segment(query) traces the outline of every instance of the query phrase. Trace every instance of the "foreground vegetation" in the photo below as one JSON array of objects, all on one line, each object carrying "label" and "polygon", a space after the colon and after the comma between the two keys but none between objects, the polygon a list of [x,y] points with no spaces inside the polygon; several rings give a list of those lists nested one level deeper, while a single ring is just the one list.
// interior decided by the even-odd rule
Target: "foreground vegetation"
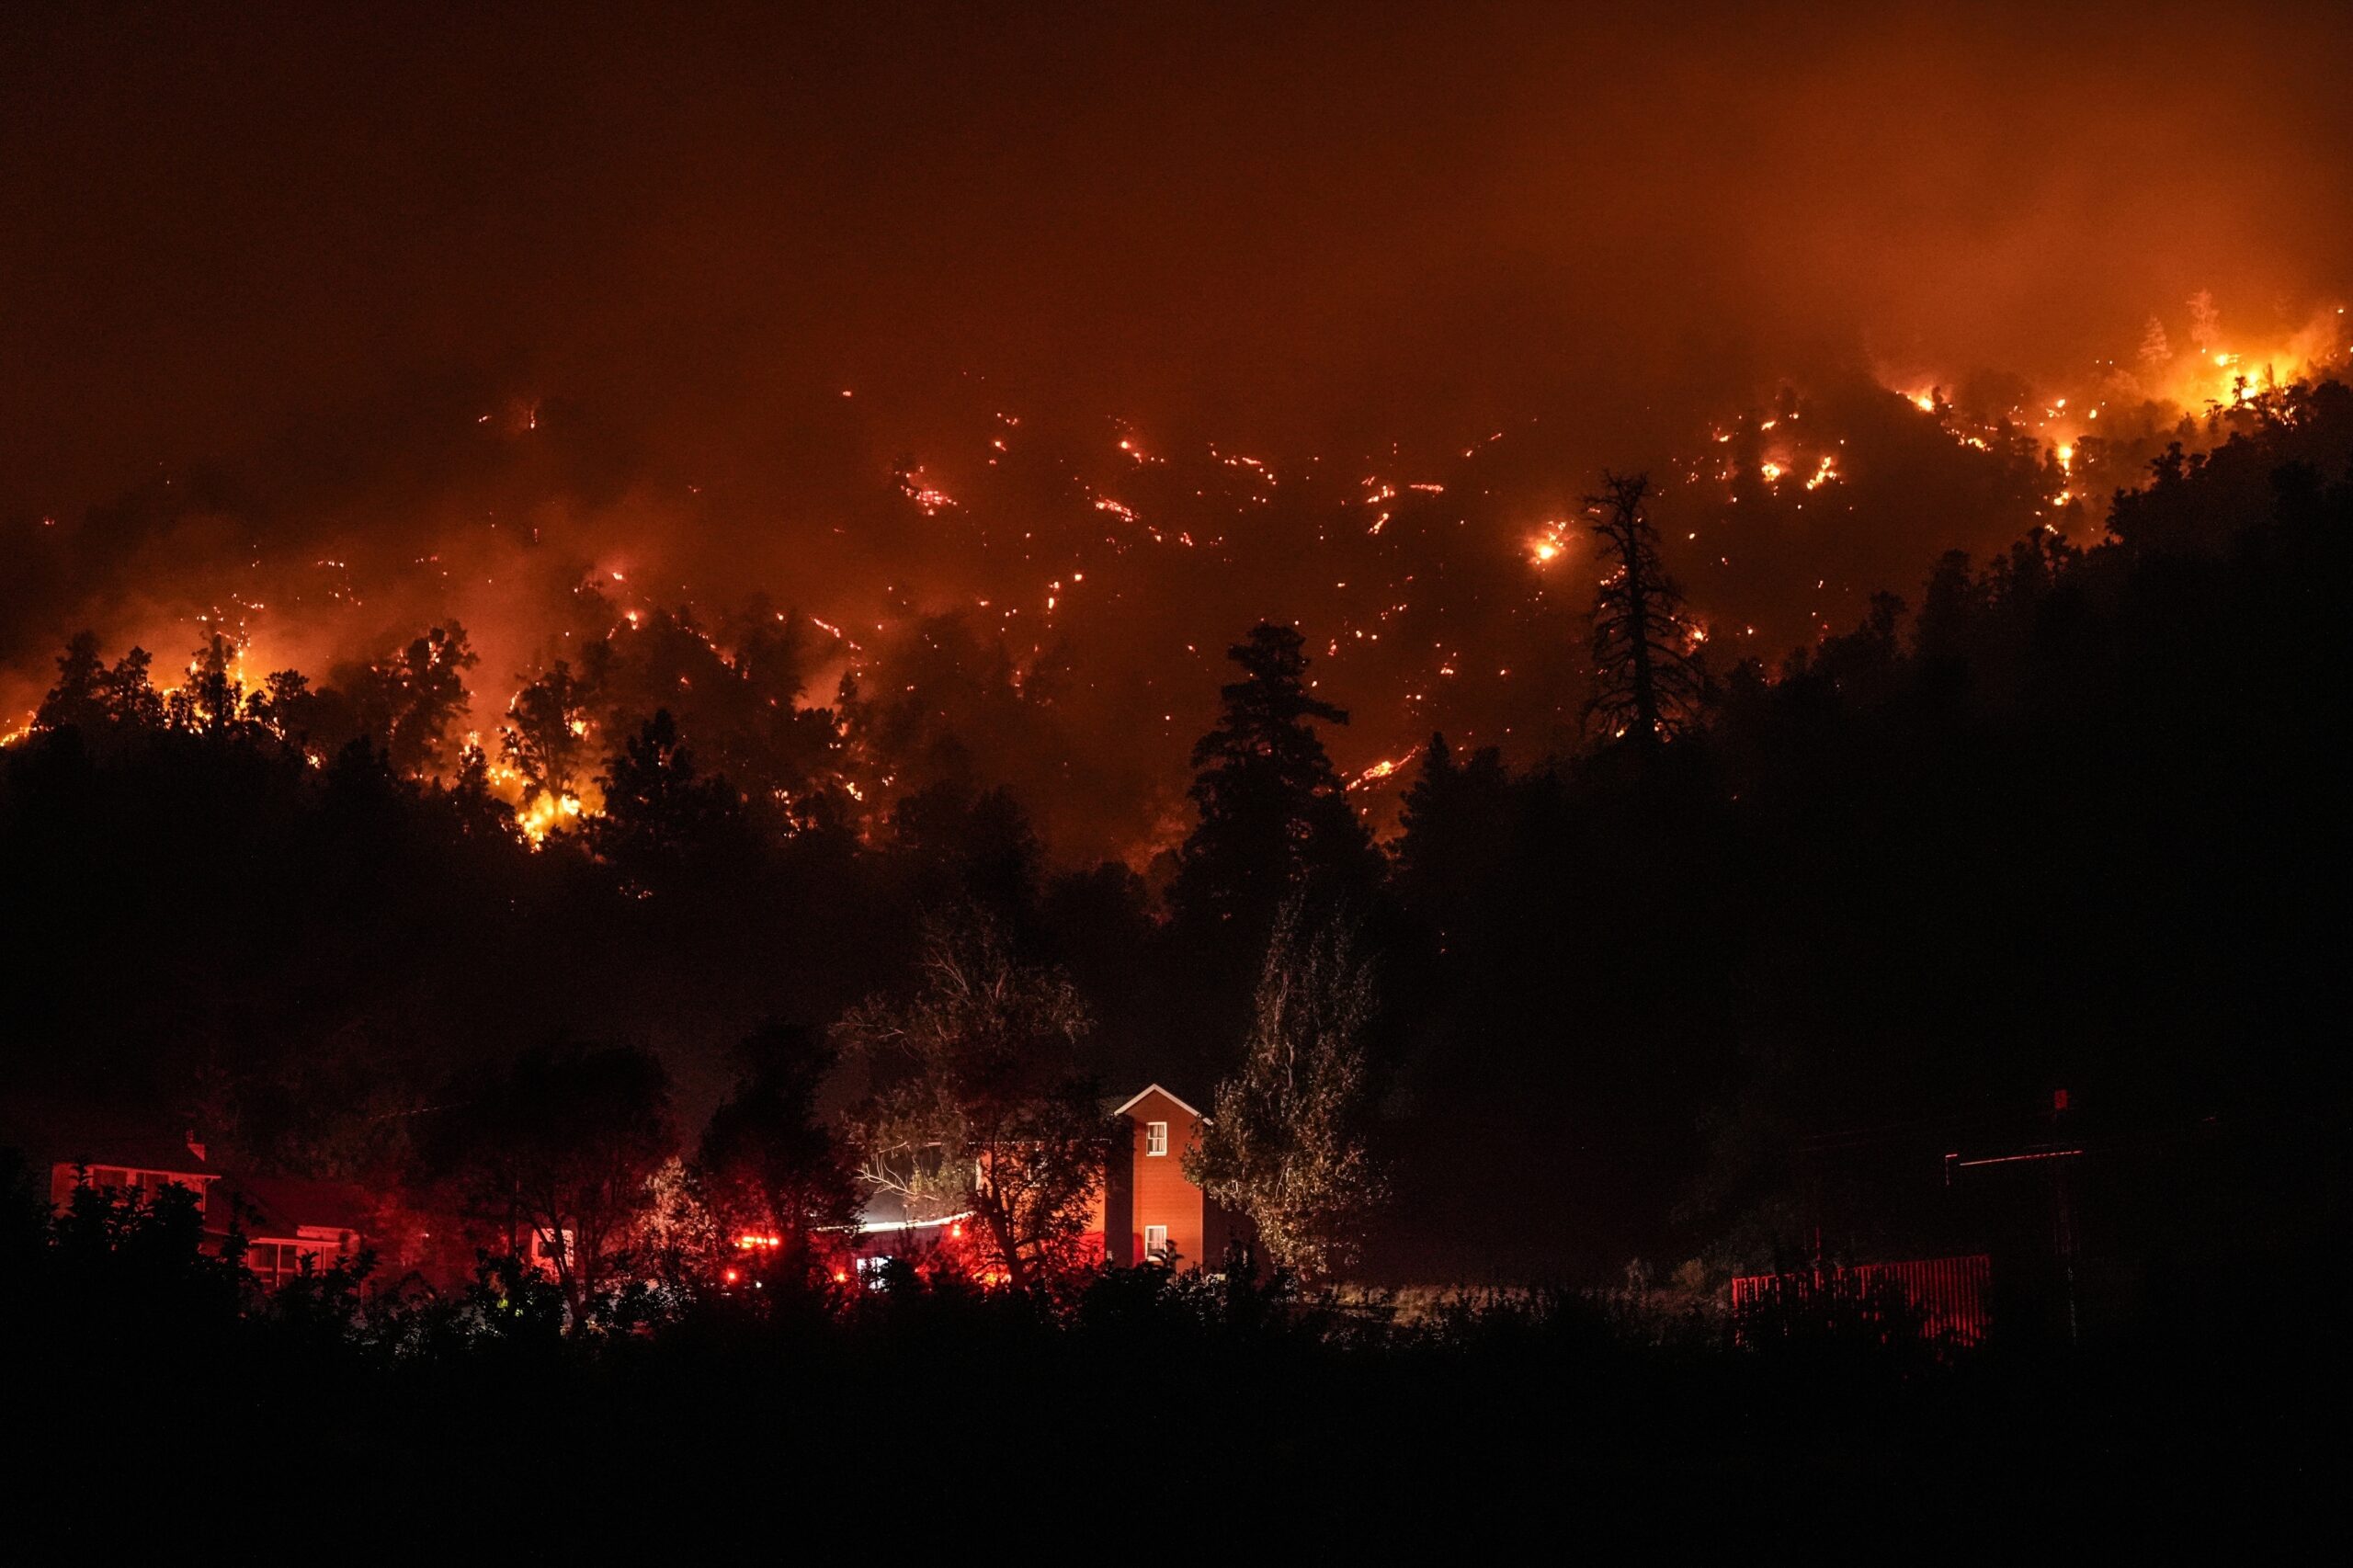
[{"label": "foreground vegetation", "polygon": [[0,1336],[13,1432],[36,1436],[19,1495],[49,1498],[36,1528],[87,1544],[160,1523],[205,1529],[224,1482],[374,1516],[364,1545],[595,1542],[599,1556],[715,1527],[770,1544],[1003,1542],[1056,1555],[1081,1549],[1091,1527],[1176,1532],[1302,1530],[1331,1542],[1406,1516],[1473,1538],[1500,1499],[1568,1511],[1576,1528],[1848,1529],[1893,1517],[1935,1532],[2024,1523],[2115,1540],[2120,1506],[2140,1520],[2276,1519],[2329,1476],[2333,1448],[2301,1447],[2296,1420],[2332,1398],[2339,1369],[2317,1324],[2279,1322],[2185,1349],[2149,1342],[2075,1350],[2001,1339],[1965,1353],[1926,1344],[1885,1301],[1734,1326],[1710,1312],[1605,1292],[1341,1301],[1233,1278],[1111,1270],[1064,1294],[993,1290],[895,1272],[878,1289],[719,1292],[646,1284],[613,1295],[571,1333],[555,1287],[493,1260],[467,1290],[366,1298],[355,1274],[333,1270],[264,1298],[233,1259],[200,1255],[192,1210],[122,1210],[91,1197],[54,1221],[20,1195],[7,1221]]}]

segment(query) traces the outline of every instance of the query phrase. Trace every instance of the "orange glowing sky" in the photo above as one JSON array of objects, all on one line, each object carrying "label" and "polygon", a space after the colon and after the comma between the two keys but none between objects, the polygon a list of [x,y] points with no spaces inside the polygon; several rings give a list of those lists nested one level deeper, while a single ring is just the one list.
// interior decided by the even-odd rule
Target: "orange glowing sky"
[{"label": "orange glowing sky", "polygon": [[[477,722],[581,619],[579,584],[596,576],[615,606],[692,603],[711,619],[755,589],[843,631],[809,695],[824,699],[856,641],[878,679],[919,667],[920,617],[952,612],[1001,645],[1043,722],[977,751],[1027,792],[1071,853],[1133,848],[1176,820],[1185,750],[1213,699],[1222,646],[1260,615],[1301,621],[1328,694],[1358,714],[1334,749],[1353,777],[1446,729],[1531,750],[1561,743],[1578,703],[1577,617],[1589,592],[1574,506],[1604,464],[1660,473],[1682,572],[1716,635],[1768,656],[1856,617],[1871,588],[1911,590],[1945,547],[1993,548],[2036,518],[1947,466],[1954,432],[1874,403],[1885,390],[2016,404],[2054,445],[2078,441],[2158,320],[2182,375],[2199,354],[2191,297],[2208,291],[2226,352],[2279,358],[2336,352],[2346,292],[2348,27],[2339,7],[1894,10],[1869,21],[1725,6],[1667,21],[1588,22],[1555,6],[1064,7],[989,18],[953,6],[748,8],[703,16],[430,7],[377,18],[261,7],[234,17],[17,13],[0,24],[0,170],[17,216],[1,228],[0,525],[17,566],[0,593],[0,701],[20,710],[63,636],[84,623],[176,661],[210,612],[244,621],[258,664],[324,665],[454,612],[483,650]],[[1764,430],[1786,385],[1802,395],[1798,424]]]}]

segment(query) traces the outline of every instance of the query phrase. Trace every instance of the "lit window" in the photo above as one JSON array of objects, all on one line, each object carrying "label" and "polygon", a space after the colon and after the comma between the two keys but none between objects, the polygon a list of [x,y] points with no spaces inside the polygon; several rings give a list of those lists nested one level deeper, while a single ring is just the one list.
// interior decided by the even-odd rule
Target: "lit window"
[{"label": "lit window", "polygon": [[165,1172],[101,1165],[87,1167],[83,1184],[102,1190],[112,1192],[118,1199],[130,1199],[151,1205],[168,1188],[181,1186],[190,1192],[199,1213],[206,1211],[206,1194],[204,1183],[186,1183],[179,1176]]},{"label": "lit window", "polygon": [[264,1242],[250,1244],[244,1260],[245,1266],[266,1288],[274,1290],[301,1275],[305,1260],[314,1260],[323,1256],[319,1248],[304,1246],[293,1242]]},{"label": "lit window", "polygon": [[1167,1152],[1167,1123],[1164,1121],[1153,1121],[1146,1124],[1145,1146],[1144,1153],[1149,1156],[1165,1156]]},{"label": "lit window", "polygon": [[1155,1259],[1165,1256],[1169,1253],[1168,1228],[1165,1225],[1147,1225],[1144,1229],[1144,1251],[1147,1258]]}]

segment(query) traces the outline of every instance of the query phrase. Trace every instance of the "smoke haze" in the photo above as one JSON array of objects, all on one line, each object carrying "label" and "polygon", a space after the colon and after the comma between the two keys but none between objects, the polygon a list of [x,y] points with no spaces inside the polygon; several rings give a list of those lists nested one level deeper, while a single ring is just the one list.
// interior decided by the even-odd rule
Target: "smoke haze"
[{"label": "smoke haze", "polygon": [[[1871,589],[1911,592],[1940,550],[1998,548],[2052,506],[2045,480],[1956,467],[1928,515],[1901,501],[1955,446],[1893,393],[1936,385],[2023,407],[2134,359],[2153,316],[2187,354],[2206,290],[2233,348],[2266,355],[2333,321],[2346,287],[2348,24],[2340,7],[1885,9],[1864,20],[1725,6],[1614,23],[1549,7],[1330,6],[971,10],[938,6],[608,11],[20,10],[0,25],[0,517],[13,566],[0,593],[0,694],[12,716],[39,699],[55,648],[78,627],[176,659],[216,615],[249,638],[259,667],[324,670],[455,616],[481,648],[473,722],[490,728],[516,682],[620,605],[689,606],[713,625],[756,593],[831,625],[802,673],[813,703],[854,667],[868,691],[956,689],[938,712],[981,774],[1016,785],[1067,857],[1148,853],[1179,824],[1185,753],[1213,703],[1224,645],[1260,616],[1301,622],[1326,694],[1358,714],[1335,750],[1356,773],[1439,728],[1535,753],[1574,737],[1587,574],[1528,553],[1607,467],[1653,469],[1697,608],[1764,659],[1858,617]],[[1776,502],[1720,475],[1738,451],[1826,482]],[[1792,455],[1754,445],[1788,386],[1825,436]]]}]

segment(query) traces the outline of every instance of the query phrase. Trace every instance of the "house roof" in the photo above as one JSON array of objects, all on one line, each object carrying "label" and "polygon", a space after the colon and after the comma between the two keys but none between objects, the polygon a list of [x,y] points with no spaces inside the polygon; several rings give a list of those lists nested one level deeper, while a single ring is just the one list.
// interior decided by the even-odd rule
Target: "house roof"
[{"label": "house roof", "polygon": [[365,1231],[372,1215],[373,1199],[367,1190],[351,1183],[240,1174],[228,1182],[240,1214],[249,1214],[257,1233],[291,1236],[304,1226],[336,1230]]},{"label": "house roof", "polygon": [[117,1166],[128,1169],[154,1172],[198,1180],[217,1179],[222,1174],[193,1154],[183,1141],[163,1138],[78,1142],[64,1146],[71,1151],[53,1155],[50,1164],[73,1164],[89,1166]]},{"label": "house roof", "polygon": [[1204,1113],[1157,1082],[1149,1084],[1121,1103],[1112,1108],[1110,1114],[1123,1115],[1154,1091],[1162,1095],[1188,1114],[1200,1119],[1208,1119]]}]

